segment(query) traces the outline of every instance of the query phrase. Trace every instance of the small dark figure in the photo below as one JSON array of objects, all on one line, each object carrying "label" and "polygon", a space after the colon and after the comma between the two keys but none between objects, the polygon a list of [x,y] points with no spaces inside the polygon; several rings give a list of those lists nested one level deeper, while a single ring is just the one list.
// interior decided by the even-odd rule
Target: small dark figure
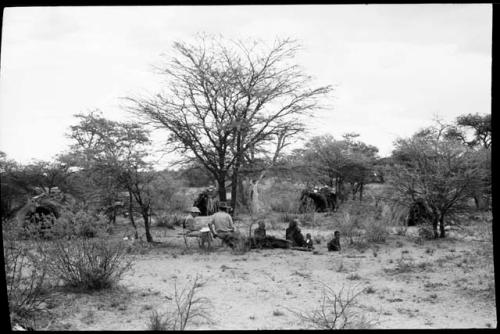
[{"label": "small dark figure", "polygon": [[306,238],[305,242],[306,246],[304,247],[307,247],[309,249],[314,249],[313,243],[314,244],[310,233],[308,233],[306,234]]},{"label": "small dark figure", "polygon": [[335,231],[334,234],[334,238],[328,243],[327,248],[328,246],[328,251],[339,251],[341,250],[340,241],[340,233],[339,231]]},{"label": "small dark figure", "polygon": [[286,239],[291,241],[293,247],[305,247],[306,243],[302,234],[299,228],[298,227],[298,221],[299,220],[295,219],[289,223],[289,227],[286,230]]},{"label": "small dark figure", "polygon": [[261,221],[257,224],[259,225],[258,228],[255,229],[254,233],[255,243],[256,247],[257,247],[261,248],[265,246],[266,236],[265,222]]}]

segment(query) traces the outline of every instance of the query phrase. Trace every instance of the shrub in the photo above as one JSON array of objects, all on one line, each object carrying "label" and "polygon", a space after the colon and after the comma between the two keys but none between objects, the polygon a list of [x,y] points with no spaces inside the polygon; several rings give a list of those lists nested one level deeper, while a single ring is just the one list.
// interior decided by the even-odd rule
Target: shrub
[{"label": "shrub", "polygon": [[41,235],[46,238],[65,238],[70,239],[76,237],[92,238],[106,233],[107,227],[106,218],[100,214],[94,214],[81,210],[80,210],[75,213],[68,211],[63,211],[60,217],[54,221],[51,228],[42,233],[38,233],[35,231],[39,231],[40,227],[31,225],[32,230],[31,235]]},{"label": "shrub", "polygon": [[18,317],[23,318],[29,317],[40,310],[40,304],[47,299],[43,292],[46,281],[47,273],[47,269],[43,258],[39,258],[26,247],[13,240],[4,240],[4,253],[6,280],[6,284],[9,306],[9,310],[13,319]]},{"label": "shrub", "polygon": [[383,243],[385,242],[388,235],[388,232],[383,222],[374,220],[372,219],[365,224],[366,228],[366,235],[367,241],[372,242],[379,243]]},{"label": "shrub", "polygon": [[384,271],[388,273],[395,274],[406,273],[414,271],[416,268],[416,266],[413,260],[402,257],[398,259],[395,267],[391,269],[384,269]]},{"label": "shrub", "polygon": [[294,198],[283,198],[277,197],[275,198],[270,200],[269,205],[270,203],[270,208],[272,211],[284,213],[287,212],[298,212],[298,201]]},{"label": "shrub", "polygon": [[158,314],[155,310],[150,317],[148,327],[149,330],[185,330],[187,325],[192,321],[196,319],[200,319],[210,323],[212,322],[209,312],[210,301],[206,298],[202,297],[195,297],[199,288],[204,285],[200,281],[200,277],[196,276],[192,282],[188,282],[180,292],[175,283],[174,298],[174,309],[162,315]]},{"label": "shrub", "polygon": [[344,211],[341,216],[339,222],[340,220],[339,231],[342,237],[348,238],[350,244],[354,244],[354,239],[358,239],[362,236],[361,229],[360,231],[361,225],[360,221],[357,217],[353,217],[349,212]]},{"label": "shrub", "polygon": [[234,255],[241,255],[246,253],[251,250],[251,242],[252,244],[251,238],[248,237],[240,234],[240,238],[236,239],[234,243],[234,247],[232,248],[231,253]]},{"label": "shrub", "polygon": [[289,223],[293,221],[295,219],[299,218],[299,215],[295,213],[285,212],[283,212],[280,217],[280,221],[285,223]]},{"label": "shrub", "polygon": [[297,315],[301,321],[318,329],[327,329],[331,330],[340,329],[350,329],[369,328],[373,326],[373,321],[368,319],[354,309],[357,304],[356,299],[362,291],[355,292],[352,288],[345,291],[343,287],[337,292],[325,285],[322,294],[321,303],[319,307],[309,312],[304,312],[289,310]]},{"label": "shrub", "polygon": [[364,292],[367,294],[372,294],[376,292],[376,291],[372,286],[368,286],[368,287],[364,289]]},{"label": "shrub", "polygon": [[350,274],[346,277],[346,278],[350,280],[360,280],[361,278],[358,273],[352,273]]},{"label": "shrub", "polygon": [[418,236],[423,239],[426,240],[433,239],[434,237],[434,233],[431,225],[429,224],[422,224],[418,229]]},{"label": "shrub", "polygon": [[285,314],[280,310],[277,309],[273,310],[273,316],[282,316]]},{"label": "shrub", "polygon": [[188,208],[192,206],[193,203],[193,199],[182,191],[178,191],[172,195],[165,208],[164,209],[172,212],[179,211],[184,211]]},{"label": "shrub", "polygon": [[50,245],[45,245],[39,248],[48,259],[48,268],[52,274],[58,278],[63,280],[66,285],[73,287],[91,290],[98,290],[112,287],[131,266],[131,262],[124,259],[125,249],[123,242],[110,242],[109,240],[80,238],[80,239],[70,241],[62,240],[56,240]]},{"label": "shrub", "polygon": [[185,217],[181,215],[175,214],[171,215],[163,215],[158,218],[156,225],[158,227],[162,227],[170,229],[175,229],[175,226],[179,227],[183,224]]},{"label": "shrub", "polygon": [[168,321],[164,320],[164,316],[161,315],[155,311],[154,310],[149,318],[148,330],[155,331],[164,331],[168,330],[167,326],[167,322]]}]

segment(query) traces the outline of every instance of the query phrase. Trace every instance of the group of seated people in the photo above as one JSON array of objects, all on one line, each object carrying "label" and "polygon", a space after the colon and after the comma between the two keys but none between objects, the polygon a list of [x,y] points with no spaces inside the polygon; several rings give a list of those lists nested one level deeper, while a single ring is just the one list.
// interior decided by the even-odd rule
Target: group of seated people
[{"label": "group of seated people", "polygon": [[[259,221],[259,227],[254,232],[254,247],[259,248],[287,248],[291,247],[296,248],[301,248],[305,250],[310,250],[314,249],[314,243],[309,232],[306,234],[305,239],[298,225],[299,221],[295,219],[290,222],[288,227],[285,232],[285,236],[286,240],[280,239],[273,236],[267,236],[264,221]],[[339,231],[335,231],[333,239],[329,241],[327,245],[328,251],[341,251],[340,240],[340,235]]]},{"label": "group of seated people", "polygon": [[[221,239],[221,241],[233,249],[242,238],[241,234],[235,229],[232,219],[228,212],[229,207],[224,203],[219,204],[219,211],[211,216],[207,227],[201,227],[197,226],[195,218],[199,215],[200,211],[197,207],[192,207],[188,216],[184,220],[183,226],[191,236],[199,236],[201,240],[201,245],[210,244],[212,237]],[[305,239],[298,225],[299,221],[295,219],[290,222],[288,227],[285,232],[285,240],[271,236],[266,235],[265,221],[259,221],[258,226],[254,231],[253,236],[250,240],[252,248],[293,248],[297,249],[310,250],[314,249],[314,243],[309,232],[307,233]],[[333,239],[329,241],[327,245],[328,251],[341,251],[340,240],[340,235],[339,231],[335,231]]]}]

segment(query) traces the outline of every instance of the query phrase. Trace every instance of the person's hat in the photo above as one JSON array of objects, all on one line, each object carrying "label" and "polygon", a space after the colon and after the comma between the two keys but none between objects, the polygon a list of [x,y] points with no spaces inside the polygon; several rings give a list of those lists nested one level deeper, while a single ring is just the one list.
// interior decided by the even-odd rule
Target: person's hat
[{"label": "person's hat", "polygon": [[190,208],[189,211],[189,212],[194,213],[201,213],[201,212],[198,207],[194,207],[194,206]]}]

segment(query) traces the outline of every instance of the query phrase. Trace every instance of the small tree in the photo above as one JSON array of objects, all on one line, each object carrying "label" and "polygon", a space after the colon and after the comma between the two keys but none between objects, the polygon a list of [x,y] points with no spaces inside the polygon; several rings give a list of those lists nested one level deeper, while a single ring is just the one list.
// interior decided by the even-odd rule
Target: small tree
[{"label": "small tree", "polygon": [[335,188],[341,200],[347,198],[347,184],[353,197],[358,193],[361,201],[362,199],[364,185],[368,182],[373,169],[373,165],[376,159],[378,149],[355,139],[359,134],[348,133],[343,136],[343,140],[336,140],[330,135],[317,136],[312,138],[306,143],[305,148],[296,151],[299,157],[298,161],[306,167],[304,171],[307,181],[320,182]]},{"label": "small tree", "polygon": [[70,137],[76,142],[72,147],[75,154],[80,157],[78,160],[82,167],[87,170],[96,183],[105,186],[104,191],[112,194],[113,199],[122,188],[129,193],[129,217],[133,226],[136,229],[132,207],[132,201],[136,202],[144,222],[147,242],[153,241],[150,231],[151,204],[153,192],[150,185],[155,176],[151,164],[145,161],[147,154],[147,148],[150,143],[149,132],[138,124],[118,122],[105,119],[100,112],[92,112],[86,115],[80,114],[75,116],[80,119],[79,124],[72,126]]},{"label": "small tree", "polygon": [[[452,213],[467,207],[465,201],[480,184],[483,170],[478,164],[473,152],[457,140],[446,138],[443,134],[447,126],[439,124],[420,131],[410,138],[397,140],[395,144],[396,148],[393,153],[393,157],[395,164],[393,171],[392,180],[393,185],[403,197],[412,202],[421,199],[433,215],[432,224],[435,237],[445,237],[445,218]],[[438,235],[438,225],[440,230]]]},{"label": "small tree", "polygon": [[468,114],[457,117],[454,125],[448,127],[445,132],[445,137],[452,139],[457,139],[472,149],[476,151],[476,159],[480,164],[484,170],[483,175],[483,181],[480,187],[474,189],[473,196],[477,209],[487,209],[490,201],[491,193],[491,134],[492,130],[491,123],[491,115]]}]

